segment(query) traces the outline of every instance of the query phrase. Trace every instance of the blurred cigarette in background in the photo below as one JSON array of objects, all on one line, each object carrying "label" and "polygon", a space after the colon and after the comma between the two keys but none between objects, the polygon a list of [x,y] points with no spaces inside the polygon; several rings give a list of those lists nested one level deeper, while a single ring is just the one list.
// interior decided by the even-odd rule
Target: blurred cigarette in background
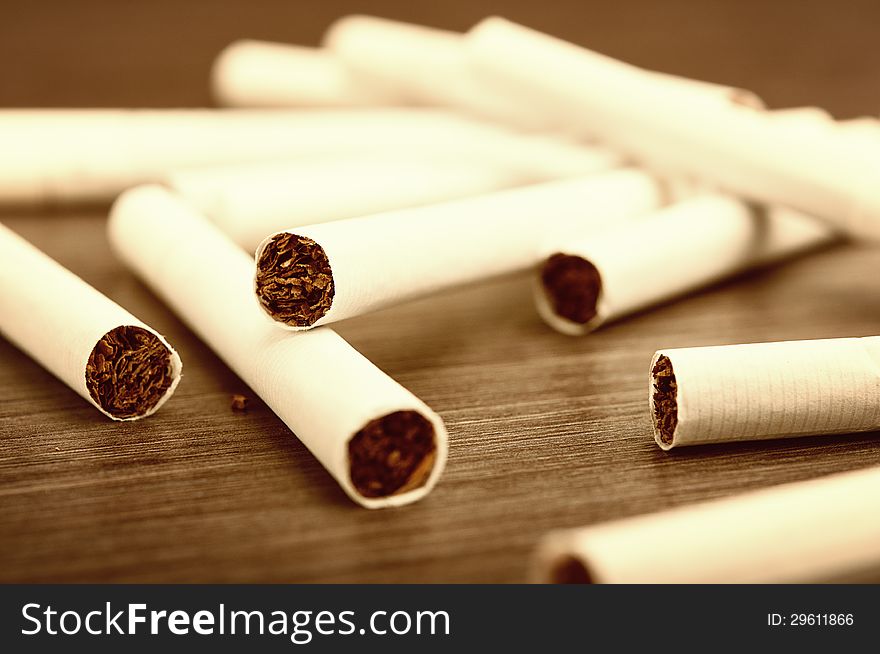
[{"label": "blurred cigarette in background", "polygon": [[0,332],[105,415],[115,420],[134,420],[151,415],[172,395],[180,379],[182,366],[179,356],[162,336],[0,223]]},{"label": "blurred cigarette in background", "polygon": [[399,105],[406,103],[403,98],[392,93],[384,93],[374,85],[363,85],[334,54],[324,49],[251,40],[239,40],[227,46],[215,60],[211,75],[213,95],[219,104],[234,107],[311,107]]},{"label": "blurred cigarette in background", "polygon": [[597,228],[654,209],[664,201],[664,189],[658,181],[640,171],[628,169],[585,178],[545,183],[461,200],[289,230],[268,237],[257,249],[255,288],[262,309],[270,318],[291,329],[303,329],[344,319],[450,287],[528,268],[538,261],[541,241],[592,226]]},{"label": "blurred cigarette in background", "polygon": [[473,64],[484,80],[517,95],[521,102],[540,103],[546,110],[558,113],[574,134],[593,137],[633,158],[636,162],[667,174],[698,178],[722,190],[758,202],[784,205],[821,218],[843,230],[865,237],[880,238],[880,172],[868,157],[846,146],[833,129],[808,135],[783,127],[763,112],[675,88],[654,75],[636,73],[627,66],[574,45],[495,17],[482,21],[466,38]]},{"label": "blurred cigarette in background", "polygon": [[125,192],[110,211],[109,235],[113,247],[125,262],[228,364],[302,441],[354,501],[367,508],[398,506],[416,501],[426,495],[436,483],[446,462],[447,436],[443,421],[416,397],[378,369],[332,330],[322,329],[305,334],[292,334],[273,327],[261,314],[254,301],[252,287],[253,259],[183,202],[159,186],[143,186]]},{"label": "blurred cigarette in background", "polygon": [[255,164],[186,170],[170,174],[165,182],[236,242],[251,253],[266,236],[285,229],[462,198],[517,185],[524,181],[519,173],[504,167],[421,160],[417,158],[383,158],[379,156],[322,159],[306,162]]},{"label": "blurred cigarette in background", "polygon": [[[543,110],[539,103],[526,102],[496,90],[475,74],[464,39],[464,34],[364,15],[351,15],[339,19],[328,29],[324,40],[325,46],[339,57],[365,86],[381,88],[419,104],[448,107],[521,129],[553,131],[559,128],[557,114]],[[655,75],[672,85],[708,96],[757,108],[764,106],[759,98],[749,91],[660,73]]]},{"label": "blurred cigarette in background", "polygon": [[535,559],[534,576],[536,581],[559,583],[796,583],[876,581],[880,576],[880,481],[879,467],[768,488],[722,499],[571,530],[552,532],[541,542]]},{"label": "blurred cigarette in background", "polygon": [[662,449],[700,444],[880,430],[880,337],[865,337],[776,342],[658,350],[651,361],[650,405],[655,440]]},{"label": "blurred cigarette in background", "polygon": [[503,94],[498,94],[473,75],[462,34],[454,32],[364,15],[350,15],[337,20],[328,29],[324,39],[325,46],[347,66],[355,79],[365,86],[383,89],[418,104],[449,107],[489,120],[528,130],[553,130],[553,116],[534,107],[529,103],[513,102]]},{"label": "blurred cigarette in background", "polygon": [[49,202],[107,201],[132,185],[162,181],[169,171],[192,167],[271,160],[300,159],[381,152],[383,156],[408,154],[437,161],[481,163],[506,166],[533,180],[589,173],[619,164],[620,156],[605,150],[537,136],[521,136],[504,129],[437,110],[408,109],[312,110],[0,110],[0,204],[37,204]]},{"label": "blurred cigarette in background", "polygon": [[586,334],[609,322],[755,267],[770,264],[834,241],[838,235],[828,225],[790,210],[778,208],[765,212],[733,198],[716,194],[705,194],[669,206],[649,215],[599,234],[569,238],[553,246],[544,262],[537,269],[534,286],[537,309],[544,320],[560,332],[572,335]]}]

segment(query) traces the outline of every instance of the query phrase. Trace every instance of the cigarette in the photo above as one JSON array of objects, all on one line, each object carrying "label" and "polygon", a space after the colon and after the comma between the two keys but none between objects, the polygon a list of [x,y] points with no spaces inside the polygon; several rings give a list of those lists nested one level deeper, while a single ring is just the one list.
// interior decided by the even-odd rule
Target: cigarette
[{"label": "cigarette", "polygon": [[718,194],[705,194],[669,206],[647,216],[596,235],[564,240],[553,248],[536,271],[534,282],[536,306],[543,319],[560,332],[572,335],[586,334],[609,322],[756,267],[767,265],[833,242],[839,236],[826,224],[788,209],[775,208],[765,212],[733,198]]},{"label": "cigarette", "polygon": [[870,160],[875,168],[880,166],[880,119],[869,117],[862,117],[838,122],[839,131],[846,145],[852,148]]},{"label": "cigarette", "polygon": [[484,85],[472,72],[461,33],[363,15],[348,15],[334,22],[325,34],[324,45],[339,58],[365,86],[377,86],[417,104],[448,107],[474,114],[479,117],[526,130],[552,130],[554,125],[550,115],[534,108],[530,104],[513,102]]},{"label": "cigarette", "polygon": [[393,93],[383,93],[374,85],[362,85],[337,57],[325,49],[250,40],[234,41],[221,52],[214,63],[211,75],[213,94],[219,104],[234,107],[309,107],[399,105],[405,102]]},{"label": "cigarette", "polygon": [[412,158],[378,158],[371,156],[322,159],[308,162],[253,164],[185,170],[170,174],[165,182],[238,244],[252,253],[267,235],[286,229],[460,198],[514,186],[526,180],[519,171],[505,167],[463,163],[457,164]]},{"label": "cigarette", "polygon": [[453,286],[529,268],[538,261],[541,240],[593,226],[598,227],[654,209],[662,203],[664,190],[658,181],[642,172],[630,169],[584,178],[554,182],[498,192],[472,198],[282,231],[265,238],[256,251],[255,291],[262,310],[276,323],[296,331],[331,323]]},{"label": "cigarette", "polygon": [[872,468],[782,485],[725,498],[583,528],[551,532],[540,543],[534,560],[533,575],[535,581],[561,583],[785,583],[850,582],[877,579],[880,563],[880,468]]},{"label": "cigarette", "polygon": [[[366,86],[378,86],[416,103],[433,106],[445,106],[524,130],[553,131],[560,126],[553,112],[543,111],[530,102],[522,102],[485,84],[474,71],[463,34],[455,32],[363,15],[350,15],[337,20],[328,30],[324,39],[325,46],[337,55]],[[710,97],[755,108],[763,108],[763,103],[754,93],[741,89],[656,72],[657,77],[674,86]]]},{"label": "cigarette", "polygon": [[650,403],[655,441],[663,449],[700,444],[860,432],[880,429],[880,336],[762,343],[658,350],[651,361]]},{"label": "cigarette", "polygon": [[0,110],[0,141],[5,145],[0,156],[0,204],[36,204],[50,202],[108,201],[125,189],[141,183],[161,182],[170,171],[191,167],[253,162],[376,153],[416,154],[427,159],[505,165],[542,179],[578,174],[619,164],[621,157],[609,151],[543,137],[528,137],[442,111],[423,109],[300,110]]},{"label": "cigarette", "polygon": [[109,224],[110,241],[122,259],[225,361],[304,443],[353,501],[367,508],[398,506],[422,499],[435,485],[446,462],[447,434],[442,420],[420,400],[386,375],[329,328],[303,334],[287,334],[264,319],[254,302],[252,290],[253,259],[182,201],[160,186],[142,186],[125,192],[113,206]]},{"label": "cigarette", "polygon": [[0,331],[3,335],[105,415],[117,421],[141,419],[157,411],[173,393],[179,383],[182,365],[179,356],[161,335],[0,223]]},{"label": "cigarette", "polygon": [[486,19],[467,36],[472,62],[483,78],[518,94],[519,100],[541,103],[550,111],[561,112],[573,133],[594,137],[649,168],[700,179],[724,191],[756,202],[784,205],[823,219],[849,233],[872,238],[880,237],[880,174],[869,158],[842,143],[837,132],[817,130],[809,135],[783,127],[763,112],[672,87],[657,78],[565,42],[497,18]]}]

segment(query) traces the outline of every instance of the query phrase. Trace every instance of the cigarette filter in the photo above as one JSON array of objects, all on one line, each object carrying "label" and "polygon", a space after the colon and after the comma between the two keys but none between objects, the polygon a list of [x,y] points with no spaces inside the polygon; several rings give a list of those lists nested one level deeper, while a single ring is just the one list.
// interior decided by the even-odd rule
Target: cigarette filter
[{"label": "cigarette filter", "polygon": [[664,450],[686,445],[880,430],[880,337],[868,337],[778,342],[659,350],[651,361],[650,402],[656,443]]},{"label": "cigarette filter", "polygon": [[537,581],[564,583],[758,583],[849,582],[876,579],[880,570],[880,475],[878,467],[795,483],[791,483],[731,497],[577,529],[551,533],[541,542],[535,559],[534,574]]},{"label": "cigarette filter", "polygon": [[377,87],[361,84],[335,55],[324,49],[250,40],[240,40],[232,43],[219,54],[213,66],[211,77],[214,96],[221,105],[236,107],[299,107],[364,106],[403,104],[403,100],[392,93],[382,93]]},{"label": "cigarette filter", "polygon": [[7,228],[0,224],[0,332],[105,415],[115,420],[134,420],[151,415],[171,396],[180,380],[182,364],[178,355],[162,336]]},{"label": "cigarette filter", "polygon": [[591,226],[598,227],[654,209],[663,201],[663,189],[655,179],[637,170],[622,170],[595,176],[523,187],[466,199],[283,231],[265,238],[256,251],[255,290],[263,311],[277,323],[291,329],[305,329],[351,317],[448,287],[528,268],[538,261],[541,241]]},{"label": "cigarette filter", "polygon": [[547,323],[561,332],[573,335],[585,334],[606,323],[758,266],[766,265],[834,241],[838,236],[828,225],[790,210],[777,208],[764,212],[733,198],[717,194],[705,194],[666,207],[635,221],[628,222],[599,234],[570,238],[550,248],[547,256],[536,271],[534,288],[537,309]]},{"label": "cigarette filter", "polygon": [[832,223],[844,231],[871,238],[880,237],[880,171],[870,158],[845,145],[834,130],[806,133],[786,127],[765,113],[671,86],[654,76],[565,42],[497,18],[490,18],[477,25],[468,36],[471,60],[484,79],[517,94],[521,101],[540,102],[548,110],[562,114],[573,133],[594,137],[648,167],[671,174],[697,177],[723,191],[754,201],[788,206]]},{"label": "cigarette filter", "polygon": [[183,202],[159,186],[143,186],[124,192],[112,209],[109,227],[111,241],[118,253],[253,390],[288,425],[354,501],[367,508],[405,505],[423,497],[434,487],[446,463],[447,434],[442,420],[421,401],[373,365],[333,331],[324,328],[307,334],[291,334],[273,327],[258,311],[251,289],[253,259]]}]

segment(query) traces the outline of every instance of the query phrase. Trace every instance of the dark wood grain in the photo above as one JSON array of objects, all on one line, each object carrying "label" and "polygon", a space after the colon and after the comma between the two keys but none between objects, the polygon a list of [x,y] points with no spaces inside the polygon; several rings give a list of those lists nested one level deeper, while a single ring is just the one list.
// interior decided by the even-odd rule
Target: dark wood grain
[{"label": "dark wood grain", "polygon": [[[161,412],[141,423],[110,423],[15,347],[0,339],[0,581],[404,581],[521,582],[535,541],[546,531],[641,513],[745,490],[880,463],[877,434],[704,447],[664,454],[652,442],[647,408],[647,363],[657,347],[880,334],[880,250],[847,246],[746,276],[577,340],[559,335],[543,325],[532,308],[527,278],[515,277],[443,294],[345,323],[338,330],[358,349],[437,410],[448,424],[451,440],[448,470],[433,494],[415,506],[372,512],[354,506],[285,426],[111,254],[104,235],[105,209],[40,216],[7,212],[1,220],[172,340],[186,363],[184,381]],[[779,105],[816,102],[851,115],[878,111],[880,65],[873,38],[880,11],[876,3],[593,2],[589,12],[578,3],[374,3],[376,13],[461,28],[486,13],[501,13],[644,64],[753,87]],[[7,3],[0,29],[1,105],[196,105],[206,103],[206,68],[217,49],[237,35],[314,42],[327,22],[351,4],[119,2]],[[248,414],[229,410],[232,392],[253,397]]]}]

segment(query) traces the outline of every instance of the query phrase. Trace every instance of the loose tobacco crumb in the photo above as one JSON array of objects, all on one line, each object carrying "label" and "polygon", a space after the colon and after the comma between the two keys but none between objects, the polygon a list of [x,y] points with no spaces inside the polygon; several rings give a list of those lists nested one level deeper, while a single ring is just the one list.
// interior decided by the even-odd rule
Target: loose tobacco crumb
[{"label": "loose tobacco crumb", "polygon": [[249,400],[245,395],[239,394],[233,394],[231,397],[231,408],[233,412],[246,412],[248,407]]}]

